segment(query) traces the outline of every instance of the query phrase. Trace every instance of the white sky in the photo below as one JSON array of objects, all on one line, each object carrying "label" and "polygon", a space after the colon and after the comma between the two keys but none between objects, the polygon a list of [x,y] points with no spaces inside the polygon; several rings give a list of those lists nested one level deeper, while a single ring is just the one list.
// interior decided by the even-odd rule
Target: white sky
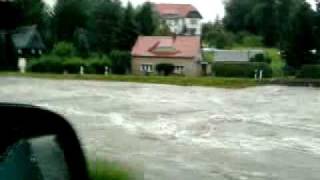
[{"label": "white sky", "polygon": [[[122,4],[125,4],[129,1],[133,4],[136,5],[142,4],[144,2],[149,1],[159,3],[184,3],[193,4],[200,12],[204,18],[205,21],[214,21],[217,15],[218,15],[222,18],[224,15],[224,7],[223,3],[225,0],[120,0],[124,3]],[[56,0],[43,0],[46,2],[51,6],[53,6],[53,5]],[[314,5],[315,0],[306,0],[309,2],[313,5]]]}]

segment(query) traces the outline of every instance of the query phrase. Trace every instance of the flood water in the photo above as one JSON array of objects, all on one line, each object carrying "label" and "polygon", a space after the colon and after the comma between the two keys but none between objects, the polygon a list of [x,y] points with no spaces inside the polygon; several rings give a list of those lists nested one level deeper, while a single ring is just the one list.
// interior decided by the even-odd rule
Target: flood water
[{"label": "flood water", "polygon": [[303,179],[314,180],[320,180],[320,89],[299,87],[268,86],[235,90],[212,88],[126,83],[85,81],[65,81],[13,78],[0,78],[0,101],[26,103],[41,106],[55,111],[65,116],[74,126],[80,137],[87,154],[88,158],[103,158],[123,163],[128,165],[143,173],[144,179],[153,180],[210,180],[214,179],[223,180],[299,180]]}]

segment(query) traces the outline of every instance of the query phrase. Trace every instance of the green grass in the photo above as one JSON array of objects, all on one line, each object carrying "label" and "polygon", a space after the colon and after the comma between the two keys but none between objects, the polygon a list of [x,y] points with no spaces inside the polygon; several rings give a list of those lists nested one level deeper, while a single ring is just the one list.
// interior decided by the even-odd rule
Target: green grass
[{"label": "green grass", "polygon": [[132,180],[136,179],[133,170],[128,167],[125,166],[118,163],[105,161],[103,160],[98,160],[94,161],[90,161],[89,166],[89,171],[90,179],[93,180]]},{"label": "green grass", "polygon": [[84,76],[73,74],[64,75],[54,74],[50,74],[30,73],[22,74],[14,72],[1,72],[0,77],[13,77],[11,76],[18,77],[43,78],[47,79],[70,80],[88,80],[109,81],[132,82],[142,83],[163,84],[185,86],[204,86],[208,87],[229,88],[243,88],[260,85],[258,82],[252,79],[238,78],[224,78],[202,77],[183,77],[171,76],[167,77],[159,76],[144,76],[122,75],[111,75],[107,76],[101,75],[82,75]]}]

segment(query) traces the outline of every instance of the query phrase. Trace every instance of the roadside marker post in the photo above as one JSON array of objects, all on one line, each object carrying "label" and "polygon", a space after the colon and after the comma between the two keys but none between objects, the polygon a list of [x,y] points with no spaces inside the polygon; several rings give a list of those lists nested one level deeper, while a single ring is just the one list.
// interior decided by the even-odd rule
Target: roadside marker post
[{"label": "roadside marker post", "polygon": [[82,65],[80,68],[80,75],[84,75],[84,67]]},{"label": "roadside marker post", "polygon": [[107,66],[105,66],[105,75],[107,76],[109,73],[109,67]]},{"label": "roadside marker post", "polygon": [[259,77],[260,81],[262,81],[263,77],[263,70],[260,70]]},{"label": "roadside marker post", "polygon": [[26,69],[27,63],[25,58],[19,58],[18,61],[18,67],[20,71],[20,73],[25,73],[26,71]]}]

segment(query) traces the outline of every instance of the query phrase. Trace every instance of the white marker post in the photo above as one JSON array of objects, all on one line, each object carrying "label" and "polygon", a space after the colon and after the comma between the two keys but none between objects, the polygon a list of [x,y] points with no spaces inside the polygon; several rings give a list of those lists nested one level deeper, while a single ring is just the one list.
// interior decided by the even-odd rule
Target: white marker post
[{"label": "white marker post", "polygon": [[255,80],[258,80],[258,70],[257,69],[253,72],[255,72],[254,75]]},{"label": "white marker post", "polygon": [[263,70],[260,70],[259,78],[261,82],[263,78]]},{"label": "white marker post", "polygon": [[20,71],[20,73],[25,73],[26,71],[26,69],[27,63],[25,58],[19,58],[18,61],[18,67]]},{"label": "white marker post", "polygon": [[80,75],[84,75],[84,67],[82,65],[80,68]]},{"label": "white marker post", "polygon": [[109,67],[107,66],[105,66],[105,75],[107,76],[109,73]]}]

